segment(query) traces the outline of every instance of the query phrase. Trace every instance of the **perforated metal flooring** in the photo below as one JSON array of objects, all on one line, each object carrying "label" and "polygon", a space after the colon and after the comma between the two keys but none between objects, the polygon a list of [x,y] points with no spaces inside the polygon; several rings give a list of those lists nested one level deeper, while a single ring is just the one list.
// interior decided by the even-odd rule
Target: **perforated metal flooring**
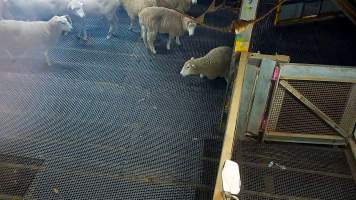
[{"label": "perforated metal flooring", "polygon": [[[5,165],[19,177],[16,167],[35,169],[35,175],[25,195],[25,199],[183,199],[195,199],[202,190],[208,190],[213,186],[206,182],[206,163],[203,158],[206,140],[215,138],[221,113],[226,83],[222,79],[210,81],[196,77],[190,78],[182,78],[179,73],[186,59],[203,55],[211,49],[220,45],[233,45],[233,36],[205,30],[199,28],[194,37],[182,37],[182,47],[174,46],[170,52],[164,50],[166,37],[162,36],[157,44],[158,56],[151,56],[144,47],[136,26],[136,33],[128,31],[128,20],[125,13],[120,13],[120,26],[118,36],[110,40],[105,40],[107,26],[104,20],[91,20],[88,32],[90,37],[87,45],[78,40],[73,33],[62,39],[57,46],[50,51],[50,58],[53,63],[50,67],[42,66],[37,59],[21,59],[14,63],[0,60],[0,154],[13,157],[14,160],[29,159],[38,159],[42,161],[40,166],[24,164]],[[1,192],[10,195],[19,195],[15,187]],[[0,165],[11,161],[0,160]],[[16,182],[17,187],[27,187]]]},{"label": "perforated metal flooring", "polygon": [[[295,144],[280,144],[276,143],[264,144],[253,142],[238,142],[236,146],[234,159],[240,164],[242,183],[241,200],[258,199],[279,199],[283,200],[292,199],[301,199],[306,200],[315,199],[332,200],[336,199],[349,200],[353,200],[356,195],[356,185],[353,179],[344,150],[336,148]],[[278,165],[270,165],[271,160]]]}]

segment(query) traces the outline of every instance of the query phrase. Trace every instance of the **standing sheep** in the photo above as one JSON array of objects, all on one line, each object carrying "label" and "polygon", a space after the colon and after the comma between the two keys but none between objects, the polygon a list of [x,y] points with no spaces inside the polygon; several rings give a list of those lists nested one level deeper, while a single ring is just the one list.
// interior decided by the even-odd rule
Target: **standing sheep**
[{"label": "standing sheep", "polygon": [[157,0],[158,6],[161,7],[166,7],[168,8],[177,10],[181,12],[185,12],[189,11],[190,7],[194,4],[197,4],[197,0]]},{"label": "standing sheep", "polygon": [[168,33],[169,37],[166,48],[169,50],[170,49],[171,41],[172,39],[176,38],[176,42],[179,46],[181,44],[179,38],[181,36],[188,30],[189,36],[195,35],[194,34],[197,23],[192,19],[183,15],[178,12],[174,10],[162,7],[149,7],[142,10],[139,15],[139,19],[141,28],[141,35],[144,41],[146,47],[150,49],[152,53],[157,54],[154,46],[154,42],[158,33]]},{"label": "standing sheep", "polygon": [[110,27],[107,35],[107,39],[110,39],[118,28],[118,18],[116,14],[116,9],[121,5],[121,0],[69,0],[67,7],[73,14],[80,18],[81,22],[80,23],[81,28],[79,34],[78,32],[78,37],[82,38],[83,40],[87,40],[86,21],[86,16],[105,16],[110,25]]},{"label": "standing sheep", "polygon": [[130,19],[130,23],[129,30],[132,30],[136,18],[143,9],[149,7],[157,6],[157,1],[155,0],[121,0],[122,5],[126,11]]},{"label": "standing sheep", "polygon": [[198,75],[202,78],[206,77],[211,80],[220,77],[224,77],[227,82],[230,63],[231,63],[232,47],[222,46],[213,49],[207,53],[204,57],[198,58],[192,58],[185,63],[180,73],[183,76]]},{"label": "standing sheep", "polygon": [[52,46],[56,44],[60,36],[65,33],[71,31],[72,27],[70,20],[65,16],[55,16],[48,21],[34,21],[28,22],[28,21],[2,20],[0,22],[0,55],[8,55],[10,59],[14,59],[14,56],[18,57],[32,52],[38,51],[43,52],[44,57],[47,64],[51,66],[48,56],[48,49]]},{"label": "standing sheep", "polygon": [[[87,40],[86,24],[85,23],[86,20],[85,15],[100,16],[105,16],[110,24],[110,28],[107,35],[108,39],[112,37],[114,31],[117,29],[118,19],[116,15],[116,10],[120,4],[120,0],[0,0],[5,6],[9,13],[13,15],[15,19],[26,20],[33,20],[42,19],[47,20],[56,15],[61,15],[72,14],[78,17],[80,21],[81,30],[77,35],[84,40]],[[1,2],[0,4],[0,10],[1,8]]]}]

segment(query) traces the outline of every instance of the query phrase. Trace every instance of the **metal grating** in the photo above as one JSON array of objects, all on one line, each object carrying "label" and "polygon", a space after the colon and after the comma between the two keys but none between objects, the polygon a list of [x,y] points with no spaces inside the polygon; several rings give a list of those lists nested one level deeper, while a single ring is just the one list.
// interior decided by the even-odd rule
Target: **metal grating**
[{"label": "metal grating", "polygon": [[[356,194],[356,185],[352,177],[343,149],[330,147],[314,146],[295,144],[271,143],[261,144],[253,142],[240,142],[236,144],[234,151],[234,160],[239,162],[242,180],[242,191],[239,199],[323,199],[330,200],[335,199],[352,200]],[[276,166],[268,167],[268,164],[272,161],[278,164],[286,167],[286,170]]]},{"label": "metal grating", "polygon": [[218,162],[209,160],[220,150],[211,150],[220,147],[214,140],[218,138],[217,133],[225,89],[225,81],[221,79],[212,81],[196,77],[182,78],[179,73],[186,59],[202,56],[212,48],[222,45],[232,46],[234,38],[232,34],[224,34],[199,28],[195,36],[182,38],[182,47],[174,46],[170,52],[165,50],[166,35],[160,36],[157,42],[158,55],[154,56],[148,53],[139,37],[137,25],[134,32],[128,31],[128,19],[126,13],[119,13],[120,28],[117,37],[106,41],[107,23],[100,19],[88,19],[88,34],[90,38],[86,44],[78,40],[73,32],[62,40],[49,52],[53,65],[49,67],[43,66],[40,57],[25,58],[19,59],[14,63],[0,59],[0,153],[43,160],[46,168],[35,175],[25,195],[25,199],[198,199],[209,200],[214,181],[212,171],[216,170]]},{"label": "metal grating", "polygon": [[[269,118],[267,130],[270,131],[292,133],[323,134],[336,134],[333,129],[290,93],[284,90],[282,86],[279,86],[273,101],[271,111]],[[300,81],[294,80],[292,81],[288,81],[292,86],[300,92],[316,106],[338,124],[340,124],[343,117],[343,114],[348,112],[347,104],[349,100],[353,84],[349,83],[344,83],[313,81]]]}]

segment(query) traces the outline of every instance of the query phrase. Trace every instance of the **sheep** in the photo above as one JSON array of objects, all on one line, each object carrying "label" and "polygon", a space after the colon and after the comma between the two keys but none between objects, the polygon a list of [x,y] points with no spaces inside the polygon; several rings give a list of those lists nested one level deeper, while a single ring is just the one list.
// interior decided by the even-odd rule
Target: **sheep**
[{"label": "sheep", "polygon": [[126,11],[130,19],[130,23],[129,30],[133,30],[134,23],[136,18],[141,11],[145,8],[150,7],[157,6],[157,0],[121,0],[122,5]]},{"label": "sheep", "polygon": [[210,80],[215,79],[219,77],[224,77],[227,82],[228,80],[229,66],[230,66],[232,54],[233,51],[231,47],[226,46],[222,46],[213,49],[208,52],[204,57],[198,58],[191,58],[190,60],[186,61],[180,73],[183,76],[196,75],[200,75],[200,79],[206,77]]},{"label": "sheep", "polygon": [[197,4],[197,0],[157,0],[158,6],[161,7],[166,7],[172,9],[174,9],[181,12],[185,12],[189,11],[190,7],[194,4]]},{"label": "sheep", "polygon": [[43,19],[47,20],[54,16],[55,15],[66,15],[65,11],[67,10],[67,6],[66,6],[69,1],[70,0],[1,0],[3,5],[4,4],[6,8],[8,13],[9,13],[15,18],[18,20],[36,20]]},{"label": "sheep", "polygon": [[17,14],[16,19],[29,20],[45,19],[46,20],[50,19],[53,15],[61,15],[72,14],[78,17],[80,21],[80,32],[78,33],[78,37],[84,40],[87,40],[86,24],[85,23],[86,20],[85,15],[101,16],[105,16],[110,23],[110,27],[107,35],[107,39],[112,38],[113,32],[117,30],[118,19],[116,15],[116,10],[121,4],[120,0],[30,0],[0,0],[4,3],[11,14]]},{"label": "sheep", "polygon": [[166,46],[167,50],[170,50],[171,42],[172,39],[176,38],[176,44],[181,45],[179,38],[181,36],[188,30],[189,36],[193,36],[196,28],[197,24],[193,19],[183,15],[178,12],[174,10],[162,7],[149,7],[142,10],[139,15],[139,20],[141,28],[141,36],[143,40],[145,45],[153,54],[157,53],[154,46],[154,42],[158,33],[169,33],[169,38]]},{"label": "sheep", "polygon": [[118,8],[121,4],[121,0],[70,0],[67,6],[69,9],[71,11],[77,16],[81,19],[81,30],[78,34],[78,37],[82,38],[83,40],[87,40],[87,36],[86,25],[85,20],[86,20],[85,16],[87,15],[94,16],[105,16],[105,17],[108,21],[110,23],[110,27],[106,38],[109,39],[114,35],[114,32],[118,30],[118,18],[116,14],[117,7]]},{"label": "sheep", "polygon": [[54,45],[55,45],[61,35],[66,33],[72,30],[71,22],[68,16],[55,16],[48,21],[26,21],[4,20],[0,20],[0,55],[6,55],[14,61],[14,56],[18,57],[28,53],[36,52],[38,51],[42,53],[43,52],[44,57],[47,64],[49,67],[51,65],[50,61],[48,57],[48,49]]}]

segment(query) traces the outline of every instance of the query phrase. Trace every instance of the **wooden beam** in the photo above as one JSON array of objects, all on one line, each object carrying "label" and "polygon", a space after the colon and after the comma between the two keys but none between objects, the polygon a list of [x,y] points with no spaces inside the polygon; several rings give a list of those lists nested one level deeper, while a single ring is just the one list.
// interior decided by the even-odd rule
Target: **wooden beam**
[{"label": "wooden beam", "polygon": [[[232,90],[232,94],[230,108],[227,121],[223,146],[219,164],[213,197],[213,200],[223,200],[222,187],[222,178],[221,174],[225,161],[231,159],[234,145],[235,133],[237,121],[239,114],[239,109],[241,101],[241,97],[243,81],[245,74],[246,68],[248,61],[249,53],[241,50],[241,54],[237,72]],[[240,19],[248,20],[252,20],[256,18],[256,13],[259,0],[243,0],[241,6]],[[249,26],[240,36],[236,36],[236,39],[240,38],[242,34],[242,36],[247,45],[246,44],[247,50],[249,49],[253,26]],[[239,52],[238,43],[236,40],[235,44],[235,52]]]},{"label": "wooden beam", "polygon": [[338,7],[342,10],[347,17],[356,25],[356,8],[347,0],[334,0],[334,1]]},{"label": "wooden beam", "polygon": [[219,166],[215,186],[213,200],[223,200],[222,191],[222,179],[221,174],[225,161],[231,159],[234,145],[235,137],[235,133],[236,125],[239,114],[239,110],[241,99],[243,80],[246,69],[248,57],[248,53],[242,53],[241,56],[239,67],[236,80],[233,87],[233,93],[231,99],[231,103],[227,121],[223,146],[220,158]]},{"label": "wooden beam", "polygon": [[261,59],[259,60],[266,59],[272,60],[274,61],[284,63],[289,63],[290,61],[290,57],[285,55],[271,55],[256,53],[251,53],[250,56],[251,59]]},{"label": "wooden beam", "polygon": [[319,109],[311,102],[306,98],[297,90],[286,81],[285,80],[281,80],[279,83],[287,90],[297,98],[306,106],[310,109],[318,116],[322,119],[330,126],[341,135],[345,138],[348,138],[349,136],[343,129],[328,116],[323,112]]},{"label": "wooden beam", "polygon": [[266,132],[264,136],[264,140],[268,141],[283,142],[301,143],[310,144],[334,145],[346,146],[346,142],[344,138],[340,136],[335,135],[331,135],[301,134],[290,133],[274,132]]},{"label": "wooden beam", "polygon": [[345,82],[356,83],[356,68],[347,66],[334,66],[322,65],[314,66],[316,65],[298,64],[281,64],[280,78],[286,80],[291,80],[289,79],[298,80],[309,80],[322,81],[341,82]]}]

